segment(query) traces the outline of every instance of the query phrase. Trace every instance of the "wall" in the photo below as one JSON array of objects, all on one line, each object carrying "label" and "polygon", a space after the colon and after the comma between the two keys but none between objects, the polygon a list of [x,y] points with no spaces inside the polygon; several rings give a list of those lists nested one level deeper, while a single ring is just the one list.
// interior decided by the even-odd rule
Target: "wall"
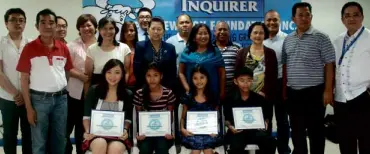
[{"label": "wall", "polygon": [[[35,17],[38,11],[45,8],[50,8],[58,14],[64,17],[68,20],[69,27],[68,28],[67,41],[70,41],[78,37],[78,34],[75,26],[77,18],[82,11],[81,4],[81,0],[0,0],[0,12],[1,16],[5,13],[6,10],[12,7],[19,7],[25,10],[26,14],[28,18],[26,28],[24,34],[27,38],[34,38],[38,36],[38,32],[35,27]],[[312,4],[313,8],[313,25],[317,28],[323,31],[329,35],[333,39],[342,32],[345,31],[345,28],[341,22],[340,17],[340,12],[342,5],[348,1],[346,0],[302,0]],[[365,17],[370,16],[370,0],[354,0],[361,3],[364,8]],[[0,26],[0,36],[6,35],[7,33],[5,26]],[[363,24],[369,28],[370,28],[370,20],[366,17]],[[4,23],[4,19],[2,17],[0,19],[0,23]]]},{"label": "wall", "polygon": [[[45,8],[49,8],[56,12],[56,14],[60,15],[66,18],[69,24],[67,37],[66,40],[71,41],[79,36],[75,27],[77,18],[82,12],[82,0],[0,0],[0,10],[0,14],[3,15],[7,9],[14,7],[19,7],[25,10],[26,14],[28,18],[24,36],[28,38],[34,38],[38,36],[38,32],[35,27],[35,17],[38,11]],[[313,10],[313,19],[312,23],[314,27],[326,33],[333,39],[341,33],[345,31],[345,28],[341,22],[340,18],[341,16],[340,14],[341,8],[348,0],[302,0],[311,3]],[[360,2],[363,7],[365,16],[366,17],[370,16],[370,0],[353,0],[359,2]],[[0,26],[0,36],[6,35],[7,33],[5,26]],[[369,18],[364,18],[364,25],[370,29],[370,22]],[[4,23],[3,17],[0,18],[0,23]],[[328,112],[332,112],[332,108],[328,107]]]}]

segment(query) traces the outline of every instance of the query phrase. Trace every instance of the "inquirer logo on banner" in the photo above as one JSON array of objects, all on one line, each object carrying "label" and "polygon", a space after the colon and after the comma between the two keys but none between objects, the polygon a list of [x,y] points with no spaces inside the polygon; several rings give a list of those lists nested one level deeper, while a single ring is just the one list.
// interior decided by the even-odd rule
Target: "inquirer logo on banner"
[{"label": "inquirer logo on banner", "polygon": [[203,23],[208,24],[212,32],[214,32],[216,23],[223,20],[229,24],[231,32],[231,40],[238,43],[244,47],[249,45],[250,41],[247,35],[247,30],[252,23],[259,21],[263,21],[264,15],[268,10],[273,9],[279,12],[281,19],[281,30],[287,33],[291,32],[295,29],[295,25],[291,20],[292,15],[291,14],[292,7],[296,2],[300,2],[302,0],[83,0],[83,12],[93,14],[98,20],[103,17],[112,17],[117,23],[120,28],[124,21],[130,20],[135,22],[138,25],[136,21],[138,10],[143,7],[146,7],[152,10],[154,16],[161,16],[165,21],[166,35],[165,33],[164,40],[177,33],[176,20],[179,15],[183,13],[187,14],[191,16],[194,24]]},{"label": "inquirer logo on banner", "polygon": [[189,12],[189,14],[193,17],[208,17],[212,16],[219,17],[230,17],[230,13],[232,13],[232,17],[240,17],[244,18],[249,17],[263,17],[264,13],[264,5],[263,0],[255,1],[245,1],[247,0],[242,1],[218,0],[181,0],[181,11],[185,13],[185,12]]}]

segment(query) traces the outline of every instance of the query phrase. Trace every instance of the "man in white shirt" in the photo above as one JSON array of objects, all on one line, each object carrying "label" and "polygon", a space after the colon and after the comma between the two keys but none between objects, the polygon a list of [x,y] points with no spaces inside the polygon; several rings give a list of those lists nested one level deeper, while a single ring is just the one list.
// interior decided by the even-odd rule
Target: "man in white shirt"
[{"label": "man in white shirt", "polygon": [[366,121],[369,116],[370,118],[370,94],[369,90],[370,84],[370,69],[368,68],[370,65],[370,48],[369,44],[370,40],[370,30],[364,27],[362,24],[364,18],[362,6],[356,2],[347,2],[342,8],[341,14],[343,23],[347,29],[347,31],[339,36],[334,42],[336,54],[336,70],[335,101],[334,108],[338,121],[338,125],[339,131],[338,135],[339,139],[340,150],[342,154],[357,154],[358,148],[360,154],[370,153],[370,123]]},{"label": "man in white shirt", "polygon": [[4,131],[3,136],[4,146],[4,150],[5,154],[16,154],[18,128],[19,120],[20,119],[21,128],[22,136],[22,153],[27,154],[32,154],[31,145],[31,135],[30,126],[27,120],[27,115],[21,91],[20,77],[20,73],[16,71],[16,67],[19,59],[20,53],[22,52],[23,48],[29,41],[23,37],[22,33],[23,33],[26,23],[26,17],[25,13],[22,9],[18,8],[10,8],[5,14],[5,24],[8,31],[8,35],[0,38],[0,103],[3,125]]},{"label": "man in white shirt", "polygon": [[[282,97],[282,65],[281,61],[282,55],[282,48],[284,40],[287,34],[281,31],[280,30],[280,16],[277,11],[273,10],[269,10],[265,15],[264,22],[268,28],[270,33],[269,39],[267,39],[263,42],[265,46],[270,48],[275,51],[278,63],[278,72],[277,95],[277,99],[273,103],[275,107],[275,115],[277,123],[277,130],[278,150],[279,154],[283,154],[290,153],[290,149],[288,144],[289,142],[289,136],[290,130],[289,128],[288,117],[285,103]],[[272,129],[272,124],[270,121],[268,129],[271,133]],[[273,117],[268,117],[271,119]],[[269,114],[272,115],[274,114]]]},{"label": "man in white shirt", "polygon": [[140,8],[138,12],[138,16],[137,18],[139,26],[138,29],[138,40],[140,41],[144,41],[148,39],[148,33],[147,31],[149,27],[149,23],[151,22],[152,16],[152,12],[149,8],[143,7],[144,8]]}]

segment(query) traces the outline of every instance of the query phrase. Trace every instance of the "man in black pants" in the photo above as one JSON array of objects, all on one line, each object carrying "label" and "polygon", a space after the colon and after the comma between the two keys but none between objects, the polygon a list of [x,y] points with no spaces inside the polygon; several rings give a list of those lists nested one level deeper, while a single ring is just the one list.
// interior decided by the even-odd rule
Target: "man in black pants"
[{"label": "man in black pants", "polygon": [[306,2],[295,3],[292,9],[293,22],[297,25],[297,30],[288,35],[284,41],[282,51],[283,77],[283,95],[287,97],[288,113],[290,117],[290,123],[292,131],[292,139],[294,147],[293,154],[307,154],[308,152],[306,135],[308,134],[310,145],[310,153],[315,154],[324,154],[325,148],[324,123],[325,105],[333,103],[333,88],[335,55],[334,48],[328,35],[323,33],[311,26],[312,14],[312,8],[310,4]]},{"label": "man in black pants", "polygon": [[370,49],[368,44],[370,41],[370,30],[364,27],[362,24],[364,18],[362,6],[356,2],[347,2],[342,8],[341,13],[342,21],[347,30],[347,31],[339,36],[334,42],[337,63],[336,72],[335,100],[334,109],[336,115],[338,119],[339,135],[338,133],[340,150],[342,154],[357,154],[357,150],[361,154],[370,154],[370,124],[366,120],[370,115],[370,70],[366,67],[370,66]]}]

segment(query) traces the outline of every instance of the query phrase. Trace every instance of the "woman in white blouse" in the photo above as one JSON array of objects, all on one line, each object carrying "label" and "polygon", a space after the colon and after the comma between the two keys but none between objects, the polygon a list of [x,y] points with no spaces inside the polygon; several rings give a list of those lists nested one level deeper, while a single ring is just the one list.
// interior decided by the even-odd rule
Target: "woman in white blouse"
[{"label": "woman in white blouse", "polygon": [[125,71],[125,81],[127,81],[129,75],[130,57],[130,49],[127,45],[123,43],[119,43],[116,39],[116,35],[119,31],[119,29],[116,25],[114,19],[107,17],[101,19],[98,23],[99,36],[97,42],[88,48],[87,56],[85,66],[86,73],[90,77],[88,82],[86,82],[84,88],[86,93],[88,88],[92,85],[96,84],[104,77],[101,73],[103,66],[111,59],[117,59],[124,63]]}]

